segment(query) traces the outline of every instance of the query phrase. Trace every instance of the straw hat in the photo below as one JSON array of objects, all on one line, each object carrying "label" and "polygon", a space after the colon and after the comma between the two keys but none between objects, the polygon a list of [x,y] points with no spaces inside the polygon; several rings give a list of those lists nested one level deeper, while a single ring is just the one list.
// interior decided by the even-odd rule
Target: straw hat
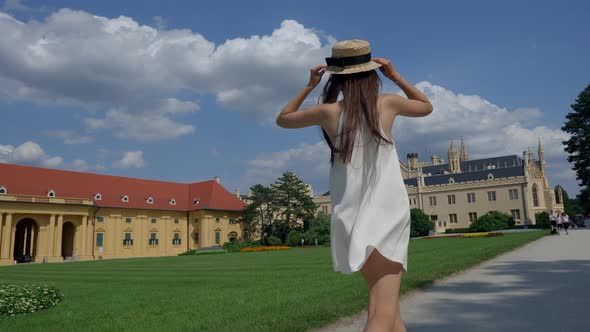
[{"label": "straw hat", "polygon": [[351,40],[347,40],[336,43],[332,48],[332,56],[325,59],[328,66],[325,71],[332,74],[349,74],[372,70],[381,66],[382,65],[371,60],[371,51],[369,41],[355,39]]}]

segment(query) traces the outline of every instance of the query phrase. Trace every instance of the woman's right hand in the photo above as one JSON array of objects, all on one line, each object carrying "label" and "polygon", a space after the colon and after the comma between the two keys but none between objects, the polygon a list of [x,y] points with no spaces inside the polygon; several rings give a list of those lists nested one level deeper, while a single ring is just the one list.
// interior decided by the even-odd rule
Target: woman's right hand
[{"label": "woman's right hand", "polygon": [[398,82],[401,75],[396,71],[393,65],[390,60],[381,58],[373,58],[372,60],[377,63],[383,65],[379,68],[384,75],[385,76],[391,80],[395,82]]}]

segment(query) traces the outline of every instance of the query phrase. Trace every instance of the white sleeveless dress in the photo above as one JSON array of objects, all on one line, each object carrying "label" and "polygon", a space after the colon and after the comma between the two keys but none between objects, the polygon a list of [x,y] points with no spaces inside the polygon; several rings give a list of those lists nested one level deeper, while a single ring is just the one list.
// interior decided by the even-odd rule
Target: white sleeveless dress
[{"label": "white sleeveless dress", "polygon": [[[407,257],[410,234],[410,209],[407,191],[401,174],[400,165],[395,144],[379,144],[372,138],[369,128],[364,124],[357,132],[350,163],[343,163],[339,158],[338,153],[334,153],[334,164],[330,169],[330,193],[332,206],[331,225],[331,248],[333,271],[349,274],[360,270],[374,248],[389,260],[401,263],[405,273],[407,269]],[[340,137],[345,117],[344,110],[340,116],[335,147],[340,147]]]}]

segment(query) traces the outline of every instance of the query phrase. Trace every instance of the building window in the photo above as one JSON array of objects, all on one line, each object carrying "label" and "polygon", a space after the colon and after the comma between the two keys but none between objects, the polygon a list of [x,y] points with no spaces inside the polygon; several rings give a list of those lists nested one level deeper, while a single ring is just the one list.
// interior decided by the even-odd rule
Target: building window
[{"label": "building window", "polygon": [[122,199],[123,202],[127,202],[129,201],[129,197],[127,195],[123,195],[121,199]]},{"label": "building window", "polygon": [[97,217],[97,222],[104,222],[104,217],[100,216]]},{"label": "building window", "polygon": [[441,227],[442,227],[442,222],[440,221],[438,221],[438,226]]},{"label": "building window", "polygon": [[220,231],[215,231],[215,242],[216,244],[220,244]]},{"label": "building window", "polygon": [[436,215],[430,215],[430,220],[435,223],[437,220],[438,222],[438,216]]},{"label": "building window", "polygon": [[509,199],[512,200],[518,200],[518,190],[516,189],[509,189]]},{"label": "building window", "polygon": [[487,178],[489,180],[493,180],[494,178],[492,174],[490,173],[488,173]]},{"label": "building window", "polygon": [[0,187],[0,194],[7,194],[7,189],[4,187]]},{"label": "building window", "polygon": [[436,196],[430,196],[429,199],[429,205],[432,206],[436,206],[437,204]]},{"label": "building window", "polygon": [[511,213],[513,220],[520,220],[520,210],[518,209],[514,209],[510,211],[512,212]]},{"label": "building window", "polygon": [[103,246],[103,243],[104,233],[97,233],[96,236],[96,246],[99,247]]},{"label": "building window", "polygon": [[233,231],[228,234],[228,238],[230,242],[233,242],[237,240],[237,232]]},{"label": "building window", "polygon": [[455,182],[455,181],[452,177],[450,178],[449,179],[449,184],[454,184]]},{"label": "building window", "polygon": [[496,201],[496,192],[494,191],[488,191],[487,193],[488,197],[488,201]]},{"label": "building window", "polygon": [[198,217],[197,219],[196,217],[194,220],[194,223],[198,223],[199,221]]},{"label": "building window", "polygon": [[176,205],[176,201],[173,197],[173,199],[169,200],[169,204],[172,205]]},{"label": "building window", "polygon": [[125,246],[129,246],[133,245],[133,240],[131,236],[132,234],[129,232],[125,232],[124,235],[123,245]]},{"label": "building window", "polygon": [[179,219],[174,219],[174,223],[177,224],[179,224]]},{"label": "building window", "polygon": [[236,224],[236,219],[230,218],[229,220],[229,224]]},{"label": "building window", "polygon": [[151,232],[149,242],[148,240],[149,245],[158,245],[157,233],[153,232]]},{"label": "building window", "polygon": [[132,222],[132,218],[130,217],[126,217],[128,218],[125,218],[126,223],[131,223]]},{"label": "building window", "polygon": [[196,199],[193,199],[193,203],[194,205],[198,205],[200,201],[198,198],[194,198]]},{"label": "building window", "polygon": [[216,217],[215,220],[218,224],[220,222],[220,218],[218,217]]},{"label": "building window", "polygon": [[246,242],[249,238],[249,236],[248,231],[244,231],[244,239]]},{"label": "building window", "polygon": [[54,190],[50,190],[47,194],[48,197],[55,197],[56,195]]},{"label": "building window", "polygon": [[455,199],[455,195],[454,194],[452,195],[448,195],[448,204],[454,204],[456,203]]},{"label": "building window", "polygon": [[477,219],[477,213],[475,212],[469,212],[469,219],[470,223],[472,223],[476,221]]},{"label": "building window", "polygon": [[100,200],[102,199],[102,195],[100,193],[96,193],[94,196],[95,201],[96,200]]},{"label": "building window", "polygon": [[533,200],[533,205],[536,207],[540,206],[539,205],[538,195],[537,186],[536,184],[533,184],[532,190]]},{"label": "building window", "polygon": [[457,218],[457,214],[449,214],[449,219],[450,223],[458,223]]},{"label": "building window", "polygon": [[328,214],[328,211],[327,206],[322,206],[322,213],[324,214]]},{"label": "building window", "polygon": [[175,245],[180,245],[181,243],[180,233],[175,231],[174,236],[172,240],[172,244]]},{"label": "building window", "polygon": [[157,219],[155,218],[151,218],[151,223],[153,224],[157,223]]},{"label": "building window", "polygon": [[153,204],[154,201],[152,197],[148,197],[146,201],[148,204]]},{"label": "building window", "polygon": [[476,198],[475,193],[467,193],[467,199],[468,203],[474,203],[476,202]]},{"label": "building window", "polygon": [[447,227],[447,221],[443,221],[444,228],[445,227]]},{"label": "building window", "polygon": [[198,232],[194,232],[193,235],[195,245],[196,244],[200,243],[199,242],[199,234]]}]

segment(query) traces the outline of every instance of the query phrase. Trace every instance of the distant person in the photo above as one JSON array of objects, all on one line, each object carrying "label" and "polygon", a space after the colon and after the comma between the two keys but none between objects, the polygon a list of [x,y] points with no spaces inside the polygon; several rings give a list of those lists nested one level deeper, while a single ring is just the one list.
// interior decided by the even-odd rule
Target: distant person
[{"label": "distant person", "polygon": [[[433,106],[425,95],[402,77],[389,60],[372,57],[369,43],[362,40],[346,40],[334,44],[331,57],[326,58],[326,64],[311,68],[309,82],[284,108],[275,121],[282,128],[300,128],[312,126],[319,126],[330,149],[330,166],[329,182],[333,212],[331,216],[331,253],[333,269],[346,275],[360,270],[367,284],[369,294],[368,317],[365,331],[406,331],[400,313],[399,292],[402,275],[407,271],[407,256],[410,233],[410,208],[406,189],[401,172],[398,154],[391,132],[394,121],[398,116],[415,117],[425,117],[433,111]],[[320,82],[325,71],[331,74],[322,92],[321,103],[302,110],[298,110],[309,95]],[[390,80],[399,86],[408,98],[392,93],[380,94],[381,82],[377,68]]]},{"label": "distant person", "polygon": [[561,232],[563,225],[563,216],[562,214],[558,214],[556,218],[557,228],[558,234],[562,235],[561,234]]},{"label": "distant person", "polygon": [[567,236],[568,234],[568,230],[570,223],[570,219],[568,214],[564,211],[562,214],[562,226],[566,233]]}]

